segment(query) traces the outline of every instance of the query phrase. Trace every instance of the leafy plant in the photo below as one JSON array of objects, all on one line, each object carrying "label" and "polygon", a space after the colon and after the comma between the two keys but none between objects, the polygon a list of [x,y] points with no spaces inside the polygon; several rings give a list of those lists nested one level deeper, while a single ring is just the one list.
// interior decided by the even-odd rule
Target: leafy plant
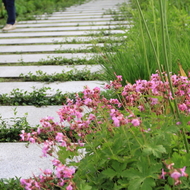
[{"label": "leafy plant", "polygon": [[3,190],[14,190],[12,189],[17,190],[24,190],[24,189],[20,184],[20,178],[15,177],[17,178],[2,179],[0,179],[0,189]]},{"label": "leafy plant", "polygon": [[14,90],[9,93],[11,94],[2,94],[2,96],[0,98],[0,104],[3,105],[32,105],[38,106],[57,105],[62,105],[64,101],[65,102],[67,97],[72,97],[72,94],[62,94],[62,92],[58,90],[57,91],[54,95],[50,96],[47,96],[47,90],[49,90],[52,88],[42,87],[44,88],[36,89],[34,87],[32,92],[16,89],[12,89]]},{"label": "leafy plant", "polygon": [[[170,76],[172,81],[177,103],[184,126],[181,122],[181,120],[173,115],[171,107],[169,106],[171,90],[167,81],[163,82],[158,74],[152,74],[150,81],[140,80],[133,84],[121,85],[122,77],[120,76],[105,87],[115,92],[119,99],[107,99],[101,95],[99,88],[90,89],[86,88],[80,97],[77,94],[75,101],[69,100],[58,112],[61,122],[58,126],[51,117],[43,120],[42,126],[37,129],[38,133],[21,133],[22,140],[44,144],[42,151],[44,155],[54,155],[53,152],[56,152],[57,158],[52,162],[56,167],[57,172],[51,174],[56,180],[60,180],[59,173],[65,174],[69,171],[64,166],[76,167],[78,169],[72,171],[68,182],[63,176],[62,180],[67,181],[72,189],[92,189],[90,190],[125,189],[133,190],[146,189],[186,189],[190,183],[187,178],[190,173],[189,164],[190,155],[186,149],[186,143],[187,133],[184,137],[180,131],[189,128],[189,104],[186,103],[189,99],[187,87],[190,83],[188,78],[177,75]],[[75,132],[75,137],[78,143],[74,143],[66,136],[65,126],[69,127],[71,132]],[[35,187],[34,178],[22,180],[22,185],[31,184]],[[46,142],[38,136],[42,132],[50,136]],[[183,86],[184,91],[183,96],[179,95]],[[45,174],[43,178],[47,179],[50,174]],[[39,184],[37,175],[35,178],[37,184]],[[45,184],[48,185],[50,182],[46,180]],[[64,185],[58,185],[64,188]],[[55,145],[59,146],[58,150]],[[49,127],[47,128],[47,122]]]},{"label": "leafy plant", "polygon": [[102,74],[97,73],[93,73],[89,70],[85,69],[81,70],[74,69],[67,72],[62,71],[62,73],[55,73],[50,75],[39,70],[40,71],[36,71],[36,75],[30,72],[26,75],[21,74],[19,77],[20,77],[25,81],[44,81],[48,82],[61,81],[76,81],[80,80],[81,81],[86,80],[84,81],[91,80],[101,80],[102,78]]}]

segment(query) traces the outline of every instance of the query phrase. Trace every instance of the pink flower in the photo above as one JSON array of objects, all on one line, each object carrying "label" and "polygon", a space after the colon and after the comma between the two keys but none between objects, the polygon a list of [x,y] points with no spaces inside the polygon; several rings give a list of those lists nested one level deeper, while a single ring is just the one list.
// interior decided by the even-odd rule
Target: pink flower
[{"label": "pink flower", "polygon": [[183,111],[187,110],[187,107],[185,103],[181,104],[178,105],[179,110]]},{"label": "pink flower", "polygon": [[64,174],[64,178],[71,178],[72,176],[75,172],[75,168],[66,167],[63,172]]},{"label": "pink flower", "polygon": [[165,175],[168,173],[163,170],[165,169],[162,169],[162,173],[160,177],[161,179],[165,179]]},{"label": "pink flower", "polygon": [[181,176],[189,177],[188,176],[188,175],[189,174],[185,173],[186,167],[181,168],[179,169],[181,172]]},{"label": "pink flower", "polygon": [[132,122],[133,126],[139,126],[140,124],[140,123],[139,119],[132,119],[131,124]]},{"label": "pink flower", "polygon": [[73,188],[70,183],[69,186],[66,187],[66,190],[73,190]]},{"label": "pink flower", "polygon": [[175,171],[171,173],[170,176],[171,177],[175,180],[177,180],[183,175],[176,170],[173,170]]},{"label": "pink flower", "polygon": [[157,102],[159,102],[157,98],[150,98],[151,102],[151,105],[155,105],[159,103]]},{"label": "pink flower", "polygon": [[114,116],[113,115],[112,119],[115,126],[118,127],[120,126],[120,122],[118,118]]},{"label": "pink flower", "polygon": [[61,133],[57,133],[56,138],[55,136],[56,141],[60,142],[64,141],[63,140],[64,135]]}]

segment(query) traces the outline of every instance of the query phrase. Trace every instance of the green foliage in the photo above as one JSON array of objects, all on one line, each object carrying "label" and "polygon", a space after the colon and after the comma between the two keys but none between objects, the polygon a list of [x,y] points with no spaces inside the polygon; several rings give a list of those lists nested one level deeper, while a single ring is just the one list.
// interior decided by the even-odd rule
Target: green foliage
[{"label": "green foliage", "polygon": [[101,80],[102,78],[102,74],[96,73],[98,72],[93,73],[89,70],[85,69],[81,70],[73,69],[73,70],[66,72],[62,71],[62,73],[55,73],[50,75],[50,74],[45,73],[42,71],[36,71],[36,74],[34,74],[30,72],[26,75],[21,74],[19,77],[20,77],[25,81],[43,81],[47,82],[62,81],[80,81],[97,80]]},{"label": "green foliage", "polygon": [[[97,64],[97,60],[96,59],[92,59],[88,60],[84,58],[85,59],[76,58],[78,59],[69,59],[61,57],[48,57],[48,59],[43,59],[36,63],[38,65],[92,65]],[[23,64],[25,64],[24,62]]]},{"label": "green foliage", "polygon": [[0,118],[0,142],[15,142],[20,141],[20,137],[19,134],[21,134],[21,131],[24,130],[28,132],[32,131],[31,130],[31,128],[28,122],[27,121],[26,117],[16,117],[16,116],[14,117],[9,119],[9,121],[6,120],[1,117]]},{"label": "green foliage", "polygon": [[25,188],[21,187],[20,182],[20,178],[19,178],[15,177],[17,178],[2,179],[0,179],[0,189],[3,190],[25,190],[23,189]]},{"label": "green foliage", "polygon": [[[109,81],[115,79],[115,75],[123,75],[123,85],[127,81],[133,84],[136,80],[143,79],[149,80],[151,73],[155,73],[158,70],[166,71],[165,57],[165,51],[163,51],[163,41],[160,9],[158,1],[148,0],[141,0],[139,1],[144,19],[144,22],[138,11],[136,0],[132,0],[132,5],[134,9],[130,9],[128,3],[127,5],[123,4],[120,9],[125,10],[122,14],[127,14],[124,12],[129,12],[132,16],[133,27],[130,28],[128,32],[126,32],[127,38],[123,40],[123,44],[117,50],[114,54],[107,52],[103,53],[104,55],[102,58],[101,63],[106,73],[105,79]],[[189,72],[189,61],[190,57],[189,46],[190,40],[189,31],[190,33],[189,24],[190,24],[189,5],[188,1],[182,0],[184,1],[163,1],[165,6],[164,13],[164,23],[166,20],[165,27],[165,38],[164,42],[166,45],[167,54],[166,52],[170,72],[174,73],[178,73],[179,71],[178,63],[180,63],[185,71]],[[131,17],[127,16],[124,19],[131,21]],[[147,25],[146,29],[145,23]]]},{"label": "green foliage", "polygon": [[9,93],[11,94],[2,94],[0,97],[0,105],[17,105],[15,106],[22,105],[34,105],[38,107],[42,106],[53,105],[61,105],[65,102],[67,98],[71,98],[71,100],[74,96],[74,94],[70,94],[68,93],[64,94],[63,95],[61,91],[57,90],[55,94],[51,96],[47,96],[47,91],[51,89],[52,88],[42,87],[44,88],[36,89],[34,87],[32,92],[25,91],[18,89],[14,89]]},{"label": "green foliage", "polygon": [[[184,157],[175,152],[175,148],[178,144],[176,140],[174,144],[175,135],[174,132],[178,133],[179,129],[174,126],[172,116],[168,116],[166,120],[164,116],[156,120],[152,117],[146,119],[147,115],[143,118],[142,128],[147,127],[147,121],[152,123],[151,132],[143,133],[136,128],[131,128],[128,126],[122,126],[118,128],[114,128],[109,132],[106,130],[105,125],[101,125],[101,130],[95,134],[87,134],[85,147],[88,154],[79,162],[77,172],[75,175],[74,180],[79,188],[81,186],[80,182],[86,181],[89,186],[93,189],[104,190],[114,189],[121,190],[127,189],[132,190],[151,190],[156,189],[161,185],[158,178],[163,167],[162,161],[168,158],[169,155],[173,154],[172,162],[176,163],[176,167],[182,167],[185,165],[190,165],[187,161],[189,161],[189,154]],[[159,120],[162,120],[161,127],[157,131]],[[169,189],[166,185],[164,189]]]}]

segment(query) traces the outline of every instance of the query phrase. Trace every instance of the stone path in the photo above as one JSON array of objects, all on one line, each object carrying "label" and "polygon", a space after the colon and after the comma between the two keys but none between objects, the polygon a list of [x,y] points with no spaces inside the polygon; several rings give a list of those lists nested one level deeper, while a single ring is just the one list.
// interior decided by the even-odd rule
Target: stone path
[{"label": "stone path", "polygon": [[[111,9],[117,9],[116,4],[126,2],[128,0],[91,0],[91,1],[81,5],[68,8],[66,11],[54,13],[48,17],[47,15],[37,16],[35,21],[22,21],[17,24],[17,29],[6,33],[0,33],[0,78],[18,78],[22,72],[25,75],[30,72],[35,74],[35,72],[40,70],[49,74],[65,72],[73,69],[82,70],[87,67],[92,72],[101,72],[101,67],[98,65],[88,66],[84,65],[68,66],[62,66],[52,65],[48,66],[40,65],[32,66],[32,64],[42,60],[59,57],[70,59],[74,59],[83,58],[90,59],[95,55],[92,53],[59,53],[60,50],[87,49],[92,48],[93,44],[87,42],[92,40],[96,40],[100,37],[95,36],[101,33],[103,28],[104,34],[108,33],[110,34],[125,33],[125,31],[116,29],[117,26],[122,25],[126,26],[126,32],[128,29],[127,21],[114,21],[112,15],[104,15],[105,11]],[[30,145],[29,148],[25,148],[25,143],[0,143],[0,178],[24,177],[25,178],[32,176],[32,174],[39,174],[41,169],[51,168],[50,158],[40,158],[41,154],[40,148],[35,145]],[[49,87],[52,89],[47,92],[47,95],[51,95],[55,93],[57,89],[61,90],[63,93],[70,92],[75,92],[82,91],[86,85],[92,88],[97,86],[103,88],[104,82],[102,81],[70,81],[66,82],[56,82],[52,83],[36,82],[0,82],[0,94],[8,93],[17,88],[28,91],[32,91],[34,86],[36,88]],[[40,119],[49,116],[54,116],[56,121],[60,121],[56,113],[61,106],[51,106],[38,108],[33,106],[0,106],[0,114],[5,120],[14,116],[14,111],[16,107],[17,114],[16,117],[24,117],[26,112],[28,114],[27,119],[31,126],[35,126],[39,123]],[[103,39],[116,39],[112,36],[104,36]],[[74,43],[79,41],[85,44]],[[97,44],[97,46],[103,46],[103,44]]]}]

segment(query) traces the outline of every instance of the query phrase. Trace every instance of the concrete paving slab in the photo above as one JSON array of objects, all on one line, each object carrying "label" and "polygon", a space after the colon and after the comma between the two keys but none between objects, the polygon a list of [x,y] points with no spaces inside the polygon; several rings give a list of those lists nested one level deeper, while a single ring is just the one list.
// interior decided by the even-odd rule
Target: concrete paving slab
[{"label": "concrete paving slab", "polygon": [[[0,43],[1,45],[5,44],[9,45],[22,44],[32,44],[49,43],[55,43],[53,44],[59,43],[63,43],[65,44],[69,42],[73,42],[73,44],[79,41],[82,42],[93,40],[95,41],[99,39],[100,41],[100,39],[121,40],[119,39],[123,40],[124,37],[120,37],[106,36],[100,38],[98,37],[92,37],[88,36],[90,37],[57,37],[35,38],[31,38],[13,39],[0,39]],[[0,49],[1,51],[1,46]]]},{"label": "concrete paving slab", "polygon": [[28,178],[33,176],[34,175],[32,174],[37,175],[41,174],[41,170],[48,169],[53,169],[52,167],[51,160],[53,160],[52,157],[48,156],[47,158],[43,157],[42,159],[42,151],[40,147],[38,145],[34,144],[29,145],[29,148],[26,148],[26,143],[0,143],[0,178],[14,178],[15,176],[24,178]]},{"label": "concrete paving slab", "polygon": [[87,86],[92,89],[92,88],[99,87],[103,89],[104,87],[105,82],[101,81],[70,81],[66,82],[55,82],[51,83],[35,82],[6,82],[0,83],[1,94],[8,93],[8,94],[14,89],[18,89],[23,90],[28,92],[32,92],[35,86],[35,89],[39,89],[45,87],[50,87],[51,89],[47,91],[47,95],[51,95],[55,94],[57,90],[63,91],[61,92],[64,93],[73,93],[83,91],[85,86]]},{"label": "concrete paving slab", "polygon": [[99,22],[103,21],[101,22],[108,21],[114,21],[114,19],[112,18],[95,18],[87,19],[89,18],[84,19],[78,18],[79,19],[67,20],[62,20],[64,19],[56,20],[49,20],[51,19],[47,20],[37,20],[23,21],[19,21],[18,24],[22,24],[33,23],[58,23],[62,22],[67,23],[76,22],[74,23],[79,22]]},{"label": "concrete paving slab", "polygon": [[[65,50],[75,50],[86,49],[86,50],[90,49],[95,46],[94,44],[60,44],[62,45],[58,44],[60,45],[27,45],[21,46],[23,45],[11,46],[0,46],[0,53],[5,53],[28,52],[51,52]],[[103,47],[105,45],[101,43],[95,45],[99,47]]]},{"label": "concrete paving slab", "polygon": [[82,58],[89,59],[98,54],[86,53],[74,53],[76,54],[68,53],[56,53],[52,54],[48,53],[50,54],[31,54],[15,55],[0,55],[0,63],[4,63],[2,64],[9,63],[24,63],[22,62],[28,63],[37,62],[42,60],[46,60],[55,59],[53,58],[58,57],[70,59],[75,59]]},{"label": "concrete paving slab", "polygon": [[[7,38],[16,37],[14,38],[18,37],[22,38],[23,37],[45,37],[49,36],[50,37],[57,36],[55,37],[60,36],[64,36],[62,37],[68,36],[68,37],[72,36],[76,36],[93,35],[97,35],[101,33],[101,31],[72,31],[56,32],[41,32],[25,33],[16,33],[16,29],[15,32],[1,33],[0,34],[0,38]],[[127,29],[126,31],[120,30],[112,30],[108,31],[104,31],[105,35],[107,32],[107,34],[111,34],[126,33]]]},{"label": "concrete paving slab", "polygon": [[79,19],[79,18],[83,19],[88,18],[86,19],[93,18],[112,18],[112,15],[83,15],[73,16],[75,15],[71,16],[73,15],[69,16],[71,15],[67,16],[69,15],[55,16],[49,16],[51,17],[43,16],[43,15],[38,18],[38,16],[36,19],[43,19],[58,20],[63,19],[64,21],[64,19],[68,20],[73,19]]},{"label": "concrete paving slab", "polygon": [[93,66],[88,65],[84,65],[66,66],[60,66],[54,65],[56,66],[0,66],[0,77],[19,77],[21,73],[25,75],[26,75],[30,72],[31,73],[36,74],[37,71],[41,71],[49,75],[57,73],[67,72],[73,70],[75,70],[80,71],[85,69],[86,70],[90,70],[92,74],[93,73],[96,72],[100,72],[102,71],[102,67],[99,65],[91,65]]},{"label": "concrete paving slab", "polygon": [[127,21],[103,21],[101,22],[79,22],[81,23],[77,22],[63,23],[56,23],[36,24],[37,23],[29,24],[17,24],[16,28],[20,28],[35,27],[33,28],[40,27],[52,27],[71,26],[80,27],[78,26],[89,25],[89,26],[96,25],[98,26],[103,25],[125,25],[130,23]]},{"label": "concrete paving slab", "polygon": [[[58,106],[45,106],[41,107],[29,106],[0,106],[0,115],[5,122],[10,125],[10,126],[14,124],[14,120],[16,120],[20,118],[26,117],[27,122],[28,122],[31,127],[36,127],[34,126],[40,125],[40,121],[41,119],[49,116],[53,117],[55,122],[60,122],[60,119],[57,113],[58,110],[61,109],[62,105]],[[16,114],[15,116],[15,112],[16,110]],[[13,119],[10,119],[11,118]]]},{"label": "concrete paving slab", "polygon": [[[103,26],[79,26],[63,27],[47,27],[31,28],[18,28],[14,31],[17,32],[37,32],[42,31],[46,32],[49,31],[73,31],[88,30],[95,30],[108,29],[112,29],[116,28],[116,25],[110,25],[106,26],[102,25]],[[127,28],[127,25],[126,26]]]}]

